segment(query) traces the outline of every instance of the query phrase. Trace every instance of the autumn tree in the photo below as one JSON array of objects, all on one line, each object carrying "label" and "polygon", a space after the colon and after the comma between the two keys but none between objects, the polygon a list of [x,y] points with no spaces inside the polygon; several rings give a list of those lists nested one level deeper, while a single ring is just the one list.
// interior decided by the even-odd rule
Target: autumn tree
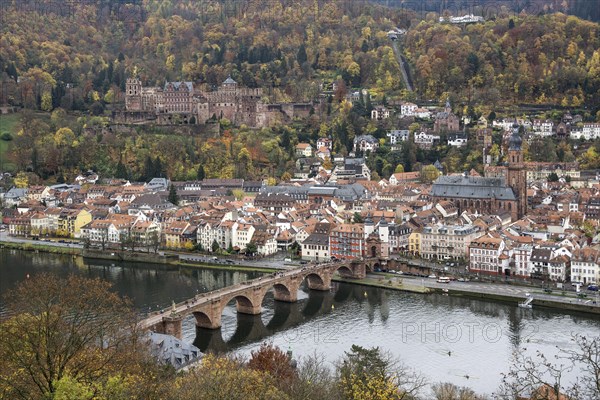
[{"label": "autumn tree", "polygon": [[252,351],[250,360],[248,362],[248,367],[252,369],[268,373],[273,377],[274,377],[279,387],[283,389],[287,386],[289,386],[296,376],[296,373],[291,363],[292,361],[286,353],[271,343],[263,343],[258,350]]},{"label": "autumn tree", "polygon": [[275,380],[269,373],[247,367],[239,360],[233,358],[219,357],[208,353],[202,360],[198,368],[194,368],[180,375],[172,386],[166,399],[179,400],[284,400],[290,398],[277,388]]},{"label": "autumn tree", "polygon": [[359,399],[364,400],[375,399],[388,400],[413,398],[425,385],[424,378],[401,365],[387,353],[381,351],[378,347],[367,349],[357,345],[352,345],[351,350],[345,354],[337,366],[338,382],[345,397],[350,400]]},{"label": "autumn tree", "polygon": [[467,387],[460,387],[454,384],[447,382],[443,383],[439,383],[432,385],[432,390],[434,394],[436,400],[486,400],[486,398],[477,394],[471,389]]},{"label": "autumn tree", "polygon": [[427,165],[422,168],[420,173],[421,181],[426,183],[430,183],[437,179],[440,174],[439,170],[434,166],[432,165]]},{"label": "autumn tree", "polygon": [[144,359],[143,342],[139,340],[136,324],[137,316],[129,301],[110,290],[110,284],[104,281],[75,276],[60,278],[54,275],[40,274],[23,282],[6,296],[6,306],[10,317],[2,322],[0,328],[0,398],[23,399],[52,398],[60,387],[60,381],[67,377],[77,382],[85,384],[96,383],[101,384],[118,371],[124,376],[148,367],[148,374],[152,376],[154,369]]}]

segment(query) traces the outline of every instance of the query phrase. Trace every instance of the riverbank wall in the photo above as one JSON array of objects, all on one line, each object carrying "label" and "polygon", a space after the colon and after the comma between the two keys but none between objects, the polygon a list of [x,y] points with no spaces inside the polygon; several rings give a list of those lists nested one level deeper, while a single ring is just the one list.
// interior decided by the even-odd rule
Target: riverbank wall
[{"label": "riverbank wall", "polygon": [[[555,300],[539,299],[534,297],[532,304],[532,308],[544,308],[555,309],[600,315],[600,307],[592,304],[587,304],[585,299],[565,298]],[[432,289],[433,292],[438,293],[444,293],[453,296],[457,296],[487,301],[493,300],[517,305],[523,302],[523,298],[506,294],[482,293],[460,290],[449,288],[447,292],[440,289]]]},{"label": "riverbank wall", "polygon": [[135,262],[148,263],[161,264],[176,265],[178,262],[178,257],[174,255],[163,255],[152,253],[148,253],[124,251],[89,249],[83,249],[81,253],[83,258],[108,260],[120,262],[122,261],[127,262]]},{"label": "riverbank wall", "polygon": [[272,273],[279,270],[272,268],[257,267],[246,265],[218,265],[206,263],[200,263],[180,261],[177,254],[169,254],[163,255],[152,253],[148,253],[138,252],[91,249],[84,249],[77,247],[55,246],[41,243],[17,242],[8,242],[0,241],[0,248],[11,249],[25,251],[43,252],[54,254],[80,256],[86,259],[90,259],[107,260],[117,262],[129,262],[149,264],[159,264],[169,266],[173,268],[181,267],[236,271],[247,272]]}]

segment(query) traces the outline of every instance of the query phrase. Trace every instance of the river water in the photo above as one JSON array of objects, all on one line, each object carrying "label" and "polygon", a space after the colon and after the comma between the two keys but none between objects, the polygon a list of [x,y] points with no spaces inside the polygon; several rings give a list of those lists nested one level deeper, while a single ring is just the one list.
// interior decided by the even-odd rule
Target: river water
[{"label": "river water", "polygon": [[[334,284],[330,292],[317,292],[302,288],[297,303],[275,302],[270,292],[263,302],[263,312],[260,316],[237,315],[233,300],[223,311],[221,329],[214,331],[196,328],[193,317],[184,320],[183,331],[184,340],[192,342],[203,351],[234,351],[248,355],[264,341],[272,342],[285,350],[291,350],[296,359],[317,353],[325,357],[326,362],[333,364],[354,344],[369,347],[377,346],[390,352],[407,366],[425,375],[430,382],[447,381],[470,387],[480,393],[491,393],[500,385],[501,373],[508,371],[513,351],[524,351],[532,356],[538,350],[548,355],[556,354],[558,348],[573,349],[570,339],[576,333],[592,336],[600,336],[600,317],[541,309],[526,310],[505,303],[481,301],[440,295],[422,295],[340,283]],[[257,277],[257,273],[182,268],[173,270],[162,266],[108,262],[41,253],[0,250],[0,296],[31,274],[50,272],[65,276],[71,273],[103,278],[112,282],[116,291],[131,298],[141,314],[181,301],[194,295]],[[0,315],[5,311],[0,300]],[[576,377],[577,370],[570,373]]]}]

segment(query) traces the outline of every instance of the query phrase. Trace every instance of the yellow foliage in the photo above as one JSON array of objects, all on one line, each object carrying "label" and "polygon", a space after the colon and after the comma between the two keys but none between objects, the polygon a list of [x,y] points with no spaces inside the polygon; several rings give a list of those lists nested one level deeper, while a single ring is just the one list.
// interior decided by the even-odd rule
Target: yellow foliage
[{"label": "yellow foliage", "polygon": [[402,398],[400,390],[393,380],[382,376],[365,375],[362,379],[353,373],[349,378],[342,377],[341,381],[342,387],[347,398],[354,400],[394,400]]}]

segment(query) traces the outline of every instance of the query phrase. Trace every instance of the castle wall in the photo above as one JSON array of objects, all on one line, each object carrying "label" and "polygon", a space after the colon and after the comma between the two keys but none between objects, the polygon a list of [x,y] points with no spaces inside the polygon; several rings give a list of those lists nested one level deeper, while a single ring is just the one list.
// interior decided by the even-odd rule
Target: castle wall
[{"label": "castle wall", "polygon": [[159,124],[203,124],[214,115],[218,118],[226,118],[236,125],[244,124],[250,127],[264,127],[279,122],[284,122],[296,117],[307,117],[310,113],[311,103],[265,105],[261,99],[263,92],[261,88],[239,88],[233,80],[225,81],[216,91],[210,92],[196,89],[196,93],[182,82],[179,87],[171,83],[166,84],[164,89],[157,87],[142,87],[141,81],[137,79],[128,79],[126,90],[126,112],[141,112],[141,114],[114,114],[119,121],[125,123],[139,123],[153,121]]}]

